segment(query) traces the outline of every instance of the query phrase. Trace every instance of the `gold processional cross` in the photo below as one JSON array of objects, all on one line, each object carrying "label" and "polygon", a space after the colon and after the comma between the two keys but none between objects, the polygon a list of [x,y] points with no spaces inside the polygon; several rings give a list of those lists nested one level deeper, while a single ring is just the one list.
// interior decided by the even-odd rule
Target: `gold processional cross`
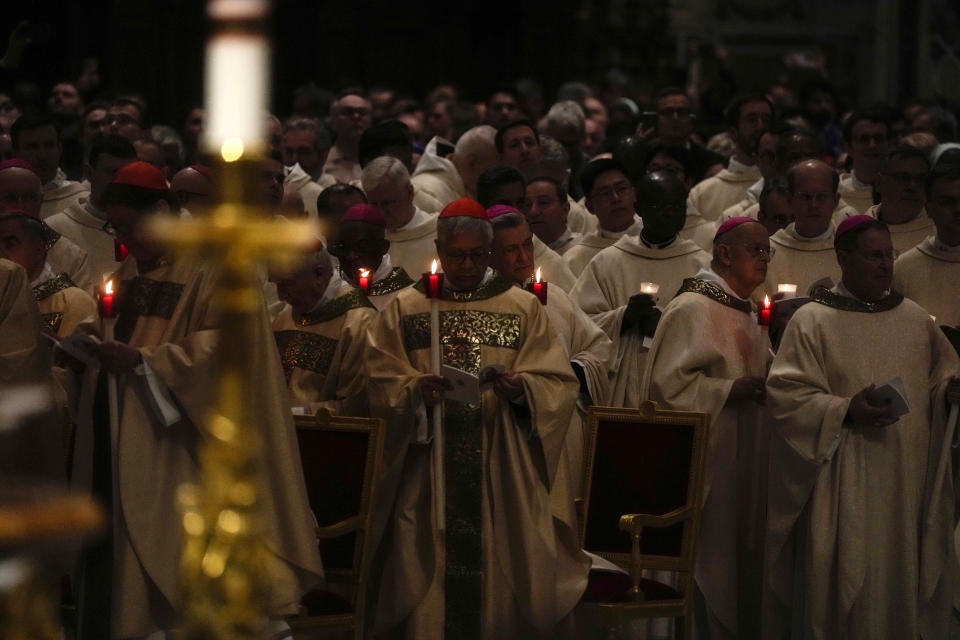
[{"label": "gold processional cross", "polygon": [[317,239],[312,226],[308,223],[268,219],[258,207],[264,145],[262,131],[267,110],[269,42],[266,30],[269,0],[210,0],[206,6],[211,27],[206,54],[205,104],[209,118],[203,144],[222,159],[216,169],[218,202],[202,217],[191,219],[156,218],[151,225],[153,233],[176,253],[211,260],[221,271],[216,300],[220,321],[214,400],[205,426],[198,484],[185,484],[177,489],[185,541],[181,560],[183,639],[257,639],[265,637],[270,586],[262,520],[258,510],[258,477],[265,472],[255,463],[259,441],[249,422],[248,402],[256,393],[257,364],[244,349],[254,338],[263,300],[256,269],[290,260]]}]

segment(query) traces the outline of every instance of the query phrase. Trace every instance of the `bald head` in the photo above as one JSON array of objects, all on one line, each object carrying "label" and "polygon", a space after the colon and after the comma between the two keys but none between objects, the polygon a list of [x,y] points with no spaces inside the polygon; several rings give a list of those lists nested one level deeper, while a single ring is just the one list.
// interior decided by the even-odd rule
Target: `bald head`
[{"label": "bald head", "polygon": [[22,210],[32,217],[38,218],[41,204],[41,179],[37,174],[27,169],[19,167],[8,167],[0,171],[0,207],[5,211],[18,209]]},{"label": "bald head", "polygon": [[776,164],[777,174],[784,175],[792,166],[801,161],[809,159],[819,159],[822,155],[822,148],[819,140],[813,132],[802,130],[794,130],[782,134],[778,139],[776,151]]},{"label": "bald head", "polygon": [[496,130],[490,125],[481,125],[472,128],[465,132],[457,141],[454,152],[449,158],[456,168],[469,195],[475,198],[477,181],[482,173],[496,164],[498,156],[495,144]]},{"label": "bald head", "polygon": [[175,174],[171,181],[171,188],[181,207],[191,211],[207,206],[211,201],[212,184],[209,178],[191,167],[186,167]]},{"label": "bald head", "polygon": [[748,298],[755,288],[764,282],[770,258],[770,248],[768,232],[765,226],[756,220],[748,220],[731,229],[714,240],[714,257],[711,265],[714,271],[724,279],[735,293],[742,298]]},{"label": "bald head", "polygon": [[835,170],[824,162],[819,160],[804,160],[791,167],[787,173],[788,185],[796,232],[805,237],[816,237],[825,233],[831,224],[833,212],[839,202],[839,196],[837,192],[839,177]]}]

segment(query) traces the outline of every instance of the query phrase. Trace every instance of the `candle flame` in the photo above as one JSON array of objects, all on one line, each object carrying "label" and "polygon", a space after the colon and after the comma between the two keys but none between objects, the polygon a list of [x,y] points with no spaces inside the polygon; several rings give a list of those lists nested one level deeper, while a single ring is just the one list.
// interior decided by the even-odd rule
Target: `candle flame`
[{"label": "candle flame", "polygon": [[112,295],[113,293],[113,284],[112,280],[110,280],[106,283],[105,287],[104,292],[107,295]]},{"label": "candle flame", "polygon": [[437,261],[435,258],[432,262],[431,270],[431,274],[436,274],[437,272]]},{"label": "candle flame", "polygon": [[764,300],[764,307],[765,309],[769,309],[771,305],[770,300],[768,295],[765,295]]},{"label": "candle flame", "polygon": [[541,269],[539,266],[536,271],[536,282],[539,283],[541,282]]},{"label": "candle flame", "polygon": [[367,278],[369,274],[369,270],[360,268],[362,269],[359,270],[359,274],[361,278]]}]

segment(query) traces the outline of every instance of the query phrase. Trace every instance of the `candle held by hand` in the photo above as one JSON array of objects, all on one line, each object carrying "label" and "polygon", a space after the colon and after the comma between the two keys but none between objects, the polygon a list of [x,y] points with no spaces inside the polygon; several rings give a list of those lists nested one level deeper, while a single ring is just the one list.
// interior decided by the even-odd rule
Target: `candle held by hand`
[{"label": "candle held by hand", "polygon": [[98,308],[99,314],[102,319],[109,319],[116,318],[118,309],[117,308],[114,290],[113,281],[109,280],[105,285],[98,297]]},{"label": "candle held by hand", "polygon": [[427,298],[434,299],[439,299],[443,280],[443,273],[437,273],[437,261],[433,259],[431,272],[422,274],[424,292]]},{"label": "candle held by hand", "polygon": [[541,269],[539,266],[536,271],[535,281],[531,283],[528,289],[532,293],[539,299],[542,305],[547,305],[547,299],[548,283],[541,278]]},{"label": "candle held by hand", "polygon": [[762,307],[759,309],[758,320],[758,324],[761,326],[765,326],[769,327],[771,323],[772,307],[769,297],[765,295]]}]

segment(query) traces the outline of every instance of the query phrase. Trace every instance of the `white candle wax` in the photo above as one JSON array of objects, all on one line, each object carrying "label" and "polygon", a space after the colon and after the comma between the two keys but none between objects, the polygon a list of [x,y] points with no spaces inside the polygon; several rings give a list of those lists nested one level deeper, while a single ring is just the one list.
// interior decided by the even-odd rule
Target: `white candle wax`
[{"label": "white candle wax", "polygon": [[785,283],[783,284],[778,284],[778,293],[783,294],[782,297],[785,298],[791,298],[796,296],[797,288],[797,284],[789,284]]}]

